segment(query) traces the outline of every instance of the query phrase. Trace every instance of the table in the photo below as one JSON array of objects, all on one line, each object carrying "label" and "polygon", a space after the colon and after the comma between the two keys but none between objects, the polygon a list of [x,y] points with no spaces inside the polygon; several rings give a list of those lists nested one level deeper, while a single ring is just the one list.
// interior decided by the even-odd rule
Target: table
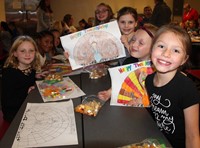
[{"label": "table", "polygon": [[[75,117],[78,136],[78,145],[68,146],[61,146],[59,147],[82,148],[112,148],[122,146],[133,143],[139,142],[147,138],[151,138],[162,139],[167,146],[167,147],[171,147],[171,146],[164,136],[158,129],[156,124],[148,112],[145,108],[122,107],[116,106],[111,106],[108,100],[104,105],[96,117],[92,117],[78,113],[75,113]],[[69,77],[88,95],[97,94],[97,92],[110,88],[111,84],[109,75],[103,77],[99,79],[89,79],[89,75],[85,73],[79,75],[71,76]],[[27,102],[42,102],[42,99],[37,89],[30,94],[22,106],[8,130],[2,140],[0,147],[9,148],[11,147],[15,136],[24,111],[26,106]],[[81,103],[81,98],[72,99],[75,106]]]}]

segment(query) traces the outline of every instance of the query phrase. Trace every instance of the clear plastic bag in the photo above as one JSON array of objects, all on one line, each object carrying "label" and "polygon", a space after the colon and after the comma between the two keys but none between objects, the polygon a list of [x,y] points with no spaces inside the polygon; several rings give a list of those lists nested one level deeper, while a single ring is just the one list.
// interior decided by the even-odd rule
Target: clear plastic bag
[{"label": "clear plastic bag", "polygon": [[100,109],[103,105],[105,102],[101,100],[95,95],[89,95],[91,96],[87,96],[83,99],[82,104],[81,104],[76,107],[75,106],[75,111],[77,112],[91,116],[94,116],[95,117],[98,113]]},{"label": "clear plastic bag", "polygon": [[164,144],[160,142],[156,139],[154,139],[148,138],[150,139],[146,139],[141,142],[128,145],[120,147],[118,148],[166,148],[165,144]]}]

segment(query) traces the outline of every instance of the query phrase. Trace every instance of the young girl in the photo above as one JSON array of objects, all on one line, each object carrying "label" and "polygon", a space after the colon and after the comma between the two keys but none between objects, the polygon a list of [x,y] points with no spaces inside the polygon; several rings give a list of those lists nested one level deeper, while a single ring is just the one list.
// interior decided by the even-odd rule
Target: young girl
[{"label": "young girl", "polygon": [[110,22],[112,20],[114,20],[114,14],[111,7],[108,5],[104,3],[99,3],[101,4],[97,5],[95,12],[95,25],[98,25]]},{"label": "young girl", "polygon": [[43,31],[39,33],[38,34],[36,38],[36,40],[38,47],[40,55],[40,59],[41,65],[42,67],[46,66],[47,63],[51,63],[52,62],[51,59],[52,61],[52,56],[54,56],[56,52],[54,44],[54,38],[53,34],[49,31]]},{"label": "young girl", "polygon": [[191,50],[191,43],[190,38],[186,31],[178,26],[168,25],[160,28],[156,34],[152,44],[152,51],[151,58],[154,65],[156,69],[156,72],[148,76],[145,81],[147,91],[150,99],[152,112],[155,118],[155,120],[158,126],[168,139],[174,148],[200,148],[199,135],[199,106],[200,98],[198,92],[193,83],[190,79],[179,71],[179,67],[183,65],[187,61],[189,57],[189,53]]},{"label": "young girl", "polygon": [[120,30],[122,34],[121,38],[121,42],[124,44],[126,53],[126,56],[125,58],[123,58],[119,59],[120,66],[121,64],[122,66],[122,64],[125,59],[127,57],[130,57],[130,55],[128,51],[129,47],[129,42],[132,38],[135,32],[135,27],[136,29],[137,23],[138,15],[136,10],[134,8],[130,7],[124,7],[122,8],[118,11],[117,18],[118,23]]},{"label": "young girl", "polygon": [[60,39],[61,34],[60,33],[57,29],[53,29],[49,31],[53,34],[54,38],[55,53],[56,54],[63,54],[64,50],[62,47]]},{"label": "young girl", "polygon": [[[152,40],[156,31],[157,31],[157,27],[154,26],[150,24],[146,24],[145,26],[144,24],[144,28],[138,29],[135,33],[130,42],[130,46],[129,49],[131,57],[126,59],[124,62],[126,63],[124,64],[137,62],[139,61],[148,60],[150,59],[151,45]],[[109,89],[104,91],[100,91],[98,94],[98,97],[103,100],[107,101],[111,96],[111,88]]]},{"label": "young girl", "polygon": [[32,38],[28,36],[19,36],[15,41],[12,46],[9,53],[9,56],[6,61],[4,65],[3,73],[2,78],[2,95],[1,99],[3,115],[5,121],[10,122],[12,121],[26,97],[28,93],[32,90],[35,83],[35,77],[36,71],[40,71],[40,61],[38,49],[36,44]]}]

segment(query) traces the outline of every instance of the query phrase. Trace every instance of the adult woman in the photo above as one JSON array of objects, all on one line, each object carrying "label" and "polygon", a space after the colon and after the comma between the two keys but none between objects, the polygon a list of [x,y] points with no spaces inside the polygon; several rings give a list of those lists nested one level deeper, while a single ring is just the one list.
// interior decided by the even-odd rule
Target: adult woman
[{"label": "adult woman", "polygon": [[50,0],[41,0],[37,8],[37,19],[38,17],[37,26],[37,32],[41,32],[41,31],[49,29],[53,23],[53,12],[50,5]]}]

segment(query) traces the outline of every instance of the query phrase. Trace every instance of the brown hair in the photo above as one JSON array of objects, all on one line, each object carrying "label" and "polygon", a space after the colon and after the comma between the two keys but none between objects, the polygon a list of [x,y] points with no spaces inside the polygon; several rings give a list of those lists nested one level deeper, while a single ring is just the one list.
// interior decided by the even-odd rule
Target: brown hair
[{"label": "brown hair", "polygon": [[[159,29],[156,33],[152,43],[151,49],[153,49],[155,43],[162,34],[169,32],[174,33],[178,38],[182,44],[186,52],[186,54],[189,58],[191,51],[192,48],[191,39],[189,35],[186,31],[186,30],[182,28],[178,25],[168,24],[169,25],[164,25],[161,27]],[[190,66],[190,62],[188,60],[185,65],[184,63],[184,67],[186,66]]]},{"label": "brown hair", "polygon": [[[110,20],[114,18],[114,14],[112,9],[109,5],[104,3],[99,3],[101,4],[97,5],[97,9],[99,6],[103,6],[107,7],[108,11],[108,17],[105,21],[104,19],[104,23],[108,23]],[[102,22],[98,20],[96,16],[96,10],[95,12],[95,25],[98,25]]]}]

